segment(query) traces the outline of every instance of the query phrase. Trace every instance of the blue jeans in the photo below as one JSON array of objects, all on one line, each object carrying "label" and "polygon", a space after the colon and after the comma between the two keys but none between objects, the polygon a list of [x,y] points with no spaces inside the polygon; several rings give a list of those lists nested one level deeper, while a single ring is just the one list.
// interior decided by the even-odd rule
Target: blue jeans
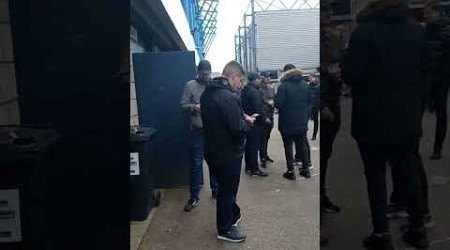
[{"label": "blue jeans", "polygon": [[[199,199],[199,195],[202,181],[203,181],[203,169],[204,147],[204,136],[203,131],[199,130],[191,130],[190,133],[190,156],[191,160],[190,177],[190,191],[191,199]],[[217,181],[215,177],[209,170],[210,178],[210,186],[212,191],[218,191],[218,185]]]},{"label": "blue jeans", "polygon": [[235,159],[231,159],[225,163],[221,164],[212,165],[210,168],[214,174],[217,178],[220,188],[218,194],[216,205],[217,206],[216,217],[216,223],[218,234],[223,234],[230,230],[234,222],[239,218],[240,214],[240,207],[237,205],[236,198],[238,192],[240,179],[242,161],[242,157]]}]

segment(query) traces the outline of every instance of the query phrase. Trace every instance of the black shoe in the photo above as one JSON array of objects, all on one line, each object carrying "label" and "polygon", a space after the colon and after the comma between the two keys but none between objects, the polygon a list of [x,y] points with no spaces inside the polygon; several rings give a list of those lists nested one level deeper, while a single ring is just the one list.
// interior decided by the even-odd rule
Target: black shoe
[{"label": "black shoe", "polygon": [[245,169],[245,173],[249,175],[251,175],[252,171],[249,169]]},{"label": "black shoe", "polygon": [[253,176],[266,177],[268,176],[268,173],[262,171],[258,169],[259,170],[253,171],[251,173],[252,178]]},{"label": "black shoe", "polygon": [[262,168],[267,168],[267,162],[265,161],[261,161],[261,164],[260,164]]},{"label": "black shoe", "polygon": [[339,213],[341,211],[340,207],[339,207],[331,202],[328,198],[326,201],[321,204],[321,207],[322,211],[326,212],[330,212]]},{"label": "black shoe", "polygon": [[268,156],[266,156],[265,159],[267,162],[274,163],[274,160],[272,159]]},{"label": "black shoe", "polygon": [[193,210],[198,204],[199,203],[199,199],[191,198],[188,202],[184,208],[184,209],[185,212],[189,212]]},{"label": "black shoe", "polygon": [[314,140],[312,141],[316,140],[316,136],[313,136],[311,140]]},{"label": "black shoe", "polygon": [[373,234],[367,237],[363,240],[363,245],[366,249],[375,250],[394,250],[394,246],[392,242],[391,236],[388,234],[380,234],[380,235],[373,233]]},{"label": "black shoe", "polygon": [[430,228],[434,227],[436,222],[435,221],[431,215],[432,214],[425,214],[427,215],[423,215],[422,218],[423,224],[425,228]]},{"label": "black shoe", "polygon": [[292,171],[287,171],[289,172],[285,172],[283,175],[283,177],[289,180],[294,180],[295,182],[296,178],[295,173]]},{"label": "black shoe", "polygon": [[245,241],[246,237],[246,236],[239,232],[239,230],[235,227],[231,227],[231,228],[229,231],[222,234],[218,234],[217,237],[220,240],[236,243],[240,243]]},{"label": "black shoe", "polygon": [[311,175],[309,169],[307,170],[302,169],[301,171],[300,169],[300,176],[307,178],[311,178]]},{"label": "black shoe", "polygon": [[394,204],[390,204],[388,208],[388,212],[387,217],[388,219],[392,219],[407,218],[408,216],[408,215],[404,207]]},{"label": "black shoe", "polygon": [[443,157],[442,156],[440,151],[435,151],[429,158],[432,160],[439,160]]},{"label": "black shoe", "polygon": [[234,221],[233,225],[231,226],[236,227],[237,227],[241,220],[242,220],[242,216],[240,213],[239,215]]},{"label": "black shoe", "polygon": [[427,241],[426,233],[424,228],[418,229],[413,229],[410,227],[404,232],[403,236],[403,240],[408,244],[418,249],[424,249],[428,248],[429,244],[428,239]]},{"label": "black shoe", "polygon": [[212,191],[212,199],[217,199],[218,193],[217,191]]}]

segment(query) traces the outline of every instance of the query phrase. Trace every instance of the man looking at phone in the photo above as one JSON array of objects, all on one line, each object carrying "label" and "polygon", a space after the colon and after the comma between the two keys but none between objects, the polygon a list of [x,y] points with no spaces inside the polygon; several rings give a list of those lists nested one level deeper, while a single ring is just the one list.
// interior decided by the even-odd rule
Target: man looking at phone
[{"label": "man looking at phone", "polygon": [[271,123],[271,122],[263,106],[264,105],[263,94],[259,89],[259,81],[258,76],[254,73],[250,73],[248,77],[248,82],[242,91],[241,96],[242,102],[242,106],[244,113],[257,119],[247,134],[247,137],[245,151],[245,166],[246,172],[253,176],[267,177],[269,175],[261,170],[258,163],[258,153],[261,143],[262,134],[264,130],[264,126]]}]

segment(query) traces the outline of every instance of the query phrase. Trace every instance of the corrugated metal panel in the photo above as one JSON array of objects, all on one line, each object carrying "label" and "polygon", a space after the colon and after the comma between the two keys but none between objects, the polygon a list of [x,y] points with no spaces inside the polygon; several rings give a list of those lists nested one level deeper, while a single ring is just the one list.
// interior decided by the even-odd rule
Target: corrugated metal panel
[{"label": "corrugated metal panel", "polygon": [[302,69],[314,69],[320,66],[320,39],[319,35],[320,31],[320,14],[318,9],[301,9],[299,10],[289,10],[260,12],[256,14],[257,36],[257,58],[259,70],[271,70],[282,69],[286,63],[292,63],[298,66]]}]

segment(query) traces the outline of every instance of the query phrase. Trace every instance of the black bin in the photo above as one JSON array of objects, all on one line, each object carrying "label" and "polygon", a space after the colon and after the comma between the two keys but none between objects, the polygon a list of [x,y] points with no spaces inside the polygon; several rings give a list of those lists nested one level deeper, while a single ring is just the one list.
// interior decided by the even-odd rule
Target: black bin
[{"label": "black bin", "polygon": [[59,136],[55,131],[43,128],[18,126],[0,126],[0,225],[2,225],[0,236],[0,249],[45,249],[45,214],[46,210],[45,203],[45,179],[47,167],[51,166]]},{"label": "black bin", "polygon": [[153,178],[150,169],[151,164],[150,145],[152,139],[157,130],[149,126],[133,126],[130,130],[130,221],[142,221],[146,220],[152,208],[156,205],[155,200],[159,197],[155,194]]}]

